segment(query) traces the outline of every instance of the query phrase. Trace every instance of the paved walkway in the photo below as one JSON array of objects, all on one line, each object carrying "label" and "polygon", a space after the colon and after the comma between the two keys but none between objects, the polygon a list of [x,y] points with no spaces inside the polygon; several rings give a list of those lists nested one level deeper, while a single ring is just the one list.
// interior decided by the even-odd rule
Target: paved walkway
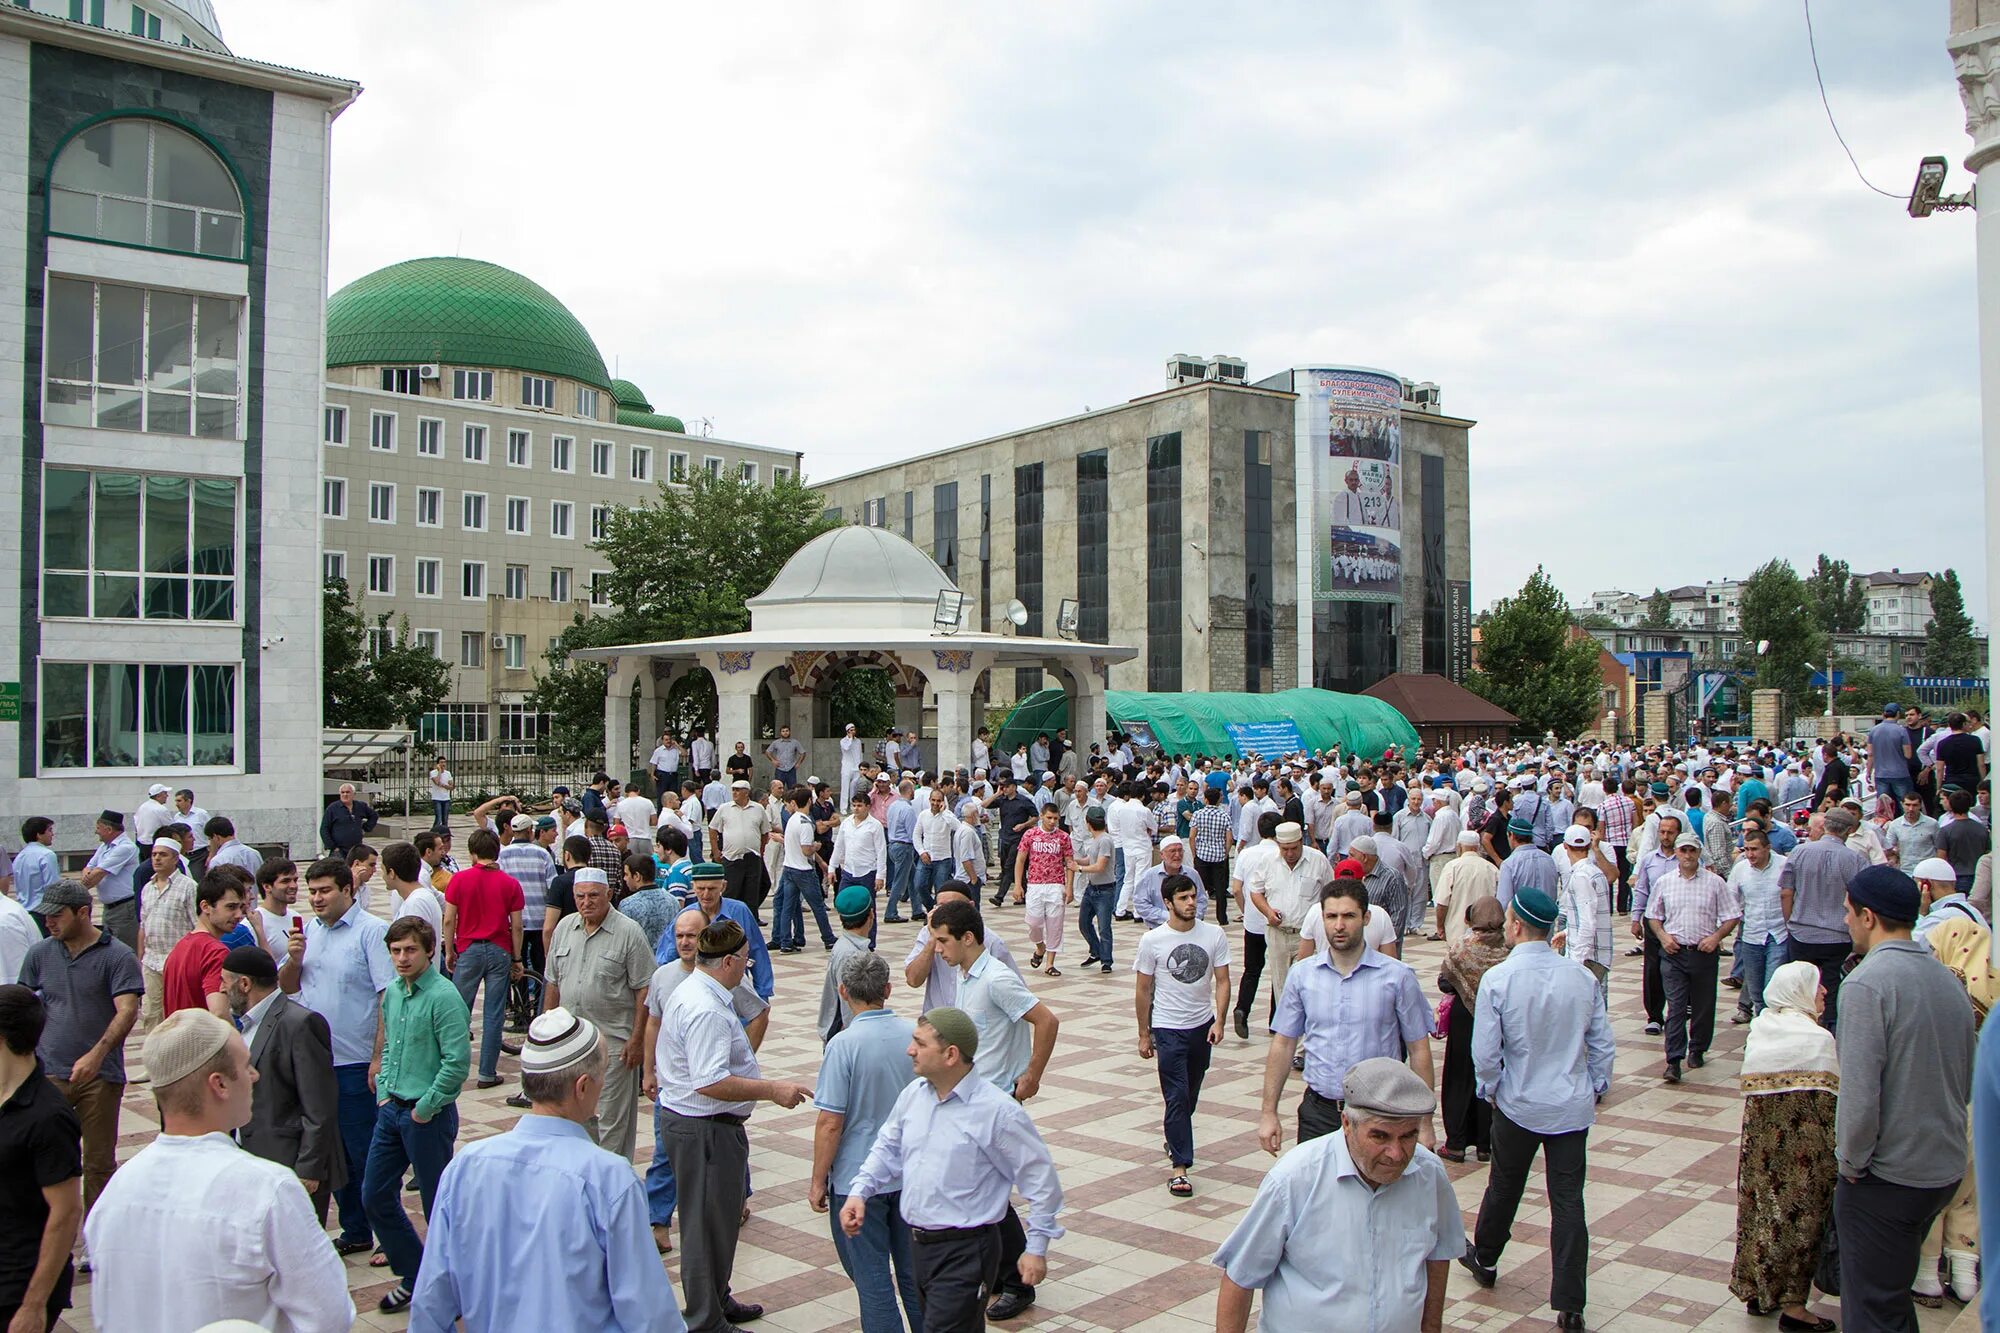
[{"label": "paved walkway", "polygon": [[[1055,1155],[1067,1199],[1060,1220],[1069,1234],[1055,1245],[1036,1308],[1008,1328],[1181,1331],[1213,1328],[1217,1271],[1205,1261],[1243,1213],[1271,1159],[1255,1143],[1255,1127],[1264,1045],[1227,1036],[1210,1071],[1197,1120],[1196,1196],[1184,1201],[1168,1196],[1159,1145],[1161,1102],[1152,1065],[1136,1056],[1130,963],[1140,932],[1119,922],[1116,972],[1066,968],[1060,980],[1030,979],[1063,1022],[1055,1059],[1031,1111]],[[1620,958],[1613,976],[1613,1015],[1619,1050],[1615,1082],[1592,1136],[1587,1204],[1592,1236],[1588,1326],[1625,1333],[1675,1329],[1771,1330],[1774,1322],[1749,1318],[1727,1289],[1733,1242],[1739,1101],[1735,1085],[1744,1028],[1722,1025],[1709,1064],[1675,1088],[1660,1083],[1660,1042],[1643,1036],[1636,959]],[[813,1117],[809,1104],[788,1113],[762,1106],[750,1124],[755,1198],[736,1266],[736,1291],[769,1311],[756,1328],[797,1332],[855,1328],[853,1292],[835,1258],[826,1221],[805,1203]],[[1444,1324],[1481,1333],[1549,1327],[1546,1204],[1539,1173],[1532,1179],[1496,1289],[1484,1292],[1454,1266]],[[761,1059],[766,1074],[811,1080],[821,1051],[812,1031],[825,955],[815,950],[777,959],[778,1001]],[[360,1255],[348,1263],[361,1328],[402,1329],[407,1318],[376,1314],[374,1303],[392,1283]],[[504,1087],[461,1098],[462,1135],[469,1140],[506,1129],[519,1114],[503,1105]],[[150,1095],[139,1085],[125,1099],[120,1158],[141,1149],[158,1127]],[[899,976],[915,927],[885,926],[882,939],[897,979],[891,1006],[909,1016],[915,1007]],[[1486,1167],[1471,1162],[1450,1168],[1469,1228],[1485,1183]],[[1923,1329],[1976,1330],[1976,1314],[1949,1304],[1920,1314]],[[992,920],[1022,960],[1029,954],[1019,908],[994,910]],[[1434,990],[1441,945],[1415,940],[1409,956],[1428,992]],[[86,1283],[64,1327],[89,1329]],[[650,1157],[650,1136],[642,1133],[641,1164]],[[1816,1307],[1837,1317],[1837,1303],[1822,1299]],[[518,1062],[502,1057],[502,1075],[514,1074]],[[1287,1134],[1298,1084],[1287,1097]]]}]

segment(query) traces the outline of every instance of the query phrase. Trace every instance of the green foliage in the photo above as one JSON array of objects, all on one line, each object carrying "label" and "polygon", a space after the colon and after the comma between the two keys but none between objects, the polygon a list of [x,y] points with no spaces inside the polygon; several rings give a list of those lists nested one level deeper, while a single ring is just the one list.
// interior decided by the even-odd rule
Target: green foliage
[{"label": "green foliage", "polygon": [[1551,731],[1564,740],[1578,735],[1596,718],[1602,685],[1598,641],[1587,636],[1571,638],[1571,621],[1564,599],[1539,565],[1517,596],[1501,600],[1486,621],[1480,642],[1480,668],[1466,682],[1470,689],[1520,717],[1523,729],[1536,735]]},{"label": "green foliage", "polygon": [[1840,676],[1841,683],[1836,695],[1836,707],[1840,713],[1878,715],[1886,704],[1908,701],[1910,694],[1899,676],[1877,670],[1852,660],[1836,658],[1835,667]]},{"label": "green foliage", "polygon": [[1932,620],[1926,632],[1926,672],[1933,675],[1970,677],[1984,675],[1986,666],[1973,633],[1973,625],[1965,611],[1961,585],[1955,570],[1949,568],[1934,580],[1931,596]]},{"label": "green foliage", "polygon": [[1846,561],[1833,560],[1821,552],[1813,571],[1804,578],[1806,591],[1821,629],[1829,634],[1860,632],[1866,624],[1866,583],[1858,576],[1853,575]]},{"label": "green foliage", "polygon": [[1769,649],[1755,661],[1757,687],[1783,689],[1789,709],[1809,710],[1808,690],[1812,672],[1825,660],[1828,637],[1808,596],[1806,584],[1787,561],[1773,560],[1760,567],[1741,583],[1739,606],[1740,631],[1754,656],[1756,643],[1766,640]]},{"label": "green foliage", "polygon": [[368,621],[354,606],[345,579],[330,578],[323,585],[322,609],[323,661],[322,675],[324,726],[360,729],[416,728],[421,717],[442,703],[450,693],[450,668],[433,653],[413,643],[406,618],[380,614],[371,628],[393,630],[394,646],[371,660],[368,654]]},{"label": "green foliage", "polygon": [[[571,758],[594,755],[603,748],[604,665],[570,662],[567,654],[579,648],[733,633],[748,628],[747,599],[762,591],[790,556],[812,538],[837,525],[825,518],[819,494],[790,478],[768,487],[696,471],[680,487],[661,482],[655,499],[639,507],[617,507],[609,515],[603,538],[591,544],[609,564],[611,613],[579,616],[548,654],[533,695],[534,706],[551,714],[551,749]],[[713,727],[715,716],[714,684],[702,672],[668,692],[668,722],[682,731],[698,721]]]},{"label": "green foliage", "polygon": [[1618,627],[1616,621],[1607,614],[1595,611],[1584,613],[1579,622],[1580,626],[1586,630],[1597,631],[1615,631]]},{"label": "green foliage", "polygon": [[1667,593],[1656,587],[1647,601],[1641,627],[1650,630],[1663,630],[1671,628],[1671,601]]},{"label": "green foliage", "polygon": [[894,723],[894,689],[886,673],[873,667],[845,671],[835,678],[830,687],[829,709],[839,727],[853,721],[860,736],[882,736]]}]

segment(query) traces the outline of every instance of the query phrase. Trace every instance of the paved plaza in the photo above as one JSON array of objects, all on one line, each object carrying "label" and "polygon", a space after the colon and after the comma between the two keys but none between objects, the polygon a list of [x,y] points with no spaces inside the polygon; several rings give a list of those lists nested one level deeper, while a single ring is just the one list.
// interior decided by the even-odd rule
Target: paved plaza
[{"label": "paved plaza", "polygon": [[[1064,1238],[1051,1248],[1048,1277],[1030,1314],[995,1328],[1183,1332],[1212,1328],[1218,1273],[1206,1260],[1240,1217],[1271,1160],[1254,1142],[1264,1043],[1226,1037],[1209,1076],[1196,1122],[1196,1196],[1171,1199],[1160,1144],[1161,1099],[1152,1065],[1136,1056],[1130,963],[1141,931],[1121,921],[1114,974],[1074,966],[1056,980],[1030,979],[1063,1022],[1055,1056],[1031,1111],[1055,1156],[1065,1193]],[[1659,1041],[1643,1036],[1637,960],[1621,958],[1613,977],[1613,1015],[1619,1050],[1615,1083],[1592,1134],[1587,1202],[1592,1236],[1588,1317],[1590,1328],[1629,1333],[1676,1329],[1771,1330],[1775,1321],[1750,1318],[1728,1292],[1735,1213],[1737,1069],[1745,1029],[1722,1024],[1710,1062],[1676,1088],[1661,1084]],[[796,1333],[855,1328],[855,1300],[829,1240],[828,1221],[805,1202],[813,1117],[809,1104],[789,1113],[760,1105],[750,1125],[755,1196],[735,1268],[735,1291],[769,1311],[755,1328]],[[1531,1182],[1496,1290],[1482,1291],[1454,1265],[1445,1327],[1485,1332],[1550,1327],[1545,1198],[1538,1173]],[[778,999],[760,1058],[767,1076],[813,1079],[821,1050],[812,1032],[825,954],[811,946],[804,954],[776,956]],[[367,1268],[364,1254],[347,1261],[361,1328],[402,1329],[407,1316],[377,1314],[374,1302],[393,1285],[388,1270]],[[501,1100],[511,1087],[474,1092],[461,1097],[462,1142],[504,1130],[519,1116]],[[125,1100],[121,1160],[148,1142],[158,1123],[147,1088],[134,1084]],[[894,966],[893,1008],[914,1015],[899,969],[916,927],[885,926],[881,944]],[[1450,1169],[1469,1228],[1486,1180],[1486,1167],[1471,1161]],[[1950,1304],[1919,1312],[1924,1330],[1976,1331],[1976,1314]],[[988,916],[1020,958],[1030,955],[1020,908],[1001,908]],[[1442,946],[1417,939],[1409,957],[1432,997]],[[88,1283],[63,1327],[88,1330]],[[1288,1147],[1299,1083],[1292,1079],[1285,1108]],[[518,1062],[502,1057],[502,1074],[511,1077]],[[642,1133],[641,1160],[650,1156],[650,1136]]]}]

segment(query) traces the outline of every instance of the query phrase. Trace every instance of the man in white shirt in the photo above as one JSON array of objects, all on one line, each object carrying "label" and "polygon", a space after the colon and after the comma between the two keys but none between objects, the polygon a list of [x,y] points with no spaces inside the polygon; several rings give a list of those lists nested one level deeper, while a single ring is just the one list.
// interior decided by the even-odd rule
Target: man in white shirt
[{"label": "man in white shirt", "polygon": [[[1233,1014],[1233,1026],[1239,1039],[1249,1039],[1248,1018],[1251,1002],[1258,992],[1268,951],[1267,924],[1264,915],[1250,906],[1247,885],[1264,859],[1278,854],[1273,836],[1260,836],[1260,842],[1239,850],[1231,875],[1231,889],[1244,929],[1244,964]],[[1267,827],[1274,833],[1279,819],[1274,811],[1259,818],[1259,833]]]},{"label": "man in white shirt", "polygon": [[148,848],[155,839],[160,828],[175,820],[175,813],[170,802],[171,790],[166,784],[155,783],[149,787],[146,800],[142,802],[134,815],[132,831],[136,845]]},{"label": "man in white shirt", "polygon": [[691,762],[696,778],[706,784],[715,771],[715,743],[702,731],[697,731],[690,743],[690,752]]},{"label": "man in white shirt", "polygon": [[428,793],[433,812],[433,828],[447,828],[455,787],[455,779],[448,767],[444,758],[441,754],[434,762],[428,776]]},{"label": "man in white shirt", "polygon": [[1309,914],[1317,910],[1320,890],[1333,881],[1332,869],[1324,854],[1304,843],[1302,827],[1295,823],[1278,824],[1274,834],[1278,855],[1261,861],[1245,882],[1253,909],[1264,916],[1267,927],[1267,962],[1272,975],[1274,996],[1282,994],[1288,969],[1300,952],[1301,934]]},{"label": "man in white shirt", "polygon": [[921,912],[927,916],[933,906],[936,890],[954,877],[953,869],[958,819],[947,809],[944,791],[934,786],[928,793],[928,808],[918,815],[912,839],[917,858],[914,893]]},{"label": "man in white shirt", "polygon": [[624,824],[628,830],[645,830],[654,827],[656,809],[653,802],[642,793],[636,784],[627,784],[624,797],[615,804],[613,811],[616,821]]},{"label": "man in white shirt", "polygon": [[1106,828],[1124,862],[1115,909],[1116,918],[1124,920],[1132,920],[1132,896],[1139,880],[1152,865],[1153,836],[1158,829],[1155,816],[1145,803],[1143,783],[1129,782],[1118,788],[1119,799],[1106,808]]},{"label": "man in white shirt", "polygon": [[826,911],[824,886],[817,872],[815,856],[818,846],[816,824],[809,812],[813,793],[804,786],[793,788],[787,798],[779,886],[772,928],[772,947],[783,953],[800,953],[804,948],[803,907],[811,906],[824,946],[830,950],[835,942]]},{"label": "man in white shirt", "polygon": [[[390,892],[390,923],[407,916],[422,920],[431,928],[433,944],[431,954],[433,967],[438,963],[439,943],[443,938],[444,901],[441,894],[428,884],[422,861],[413,844],[406,842],[393,842],[384,847],[381,854],[382,871]],[[538,928],[541,920],[538,913],[535,919]]]},{"label": "man in white shirt", "polygon": [[343,1265],[321,1228],[295,1172],[240,1149],[230,1136],[249,1122],[254,1079],[247,1042],[230,1024],[201,1009],[186,1009],[169,1016],[146,1038],[144,1056],[162,1119],[162,1132],[114,1174],[85,1221],[85,1239],[95,1272],[91,1313],[96,1326],[109,1329],[196,1328],[231,1319],[304,1333],[345,1333],[356,1319]]},{"label": "man in white shirt", "polygon": [[865,791],[857,791],[849,799],[850,817],[837,825],[827,866],[826,882],[834,894],[851,884],[859,884],[874,893],[886,889],[887,866],[886,837],[882,823],[871,815],[871,796]]},{"label": "man in white shirt", "polygon": [[10,985],[16,982],[28,950],[42,938],[29,912],[10,896],[0,894],[0,985]]}]

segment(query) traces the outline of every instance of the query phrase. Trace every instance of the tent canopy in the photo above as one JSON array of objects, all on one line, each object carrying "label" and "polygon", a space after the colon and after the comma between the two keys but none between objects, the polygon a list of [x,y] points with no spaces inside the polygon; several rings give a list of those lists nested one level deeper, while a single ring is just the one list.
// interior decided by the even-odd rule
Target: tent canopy
[{"label": "tent canopy", "polygon": [[[1317,752],[1338,745],[1342,752],[1376,760],[1392,745],[1408,756],[1419,747],[1418,731],[1392,705],[1371,697],[1314,689],[1297,689],[1276,693],[1160,693],[1109,691],[1105,695],[1110,724],[1142,741],[1148,736],[1166,753],[1230,757],[1254,751],[1266,757],[1301,746]],[[1067,697],[1061,689],[1045,689],[1023,699],[1012,709],[995,742],[996,758],[1034,740],[1037,734],[1069,726]],[[1091,723],[1072,738],[1086,747],[1100,728]]]}]

